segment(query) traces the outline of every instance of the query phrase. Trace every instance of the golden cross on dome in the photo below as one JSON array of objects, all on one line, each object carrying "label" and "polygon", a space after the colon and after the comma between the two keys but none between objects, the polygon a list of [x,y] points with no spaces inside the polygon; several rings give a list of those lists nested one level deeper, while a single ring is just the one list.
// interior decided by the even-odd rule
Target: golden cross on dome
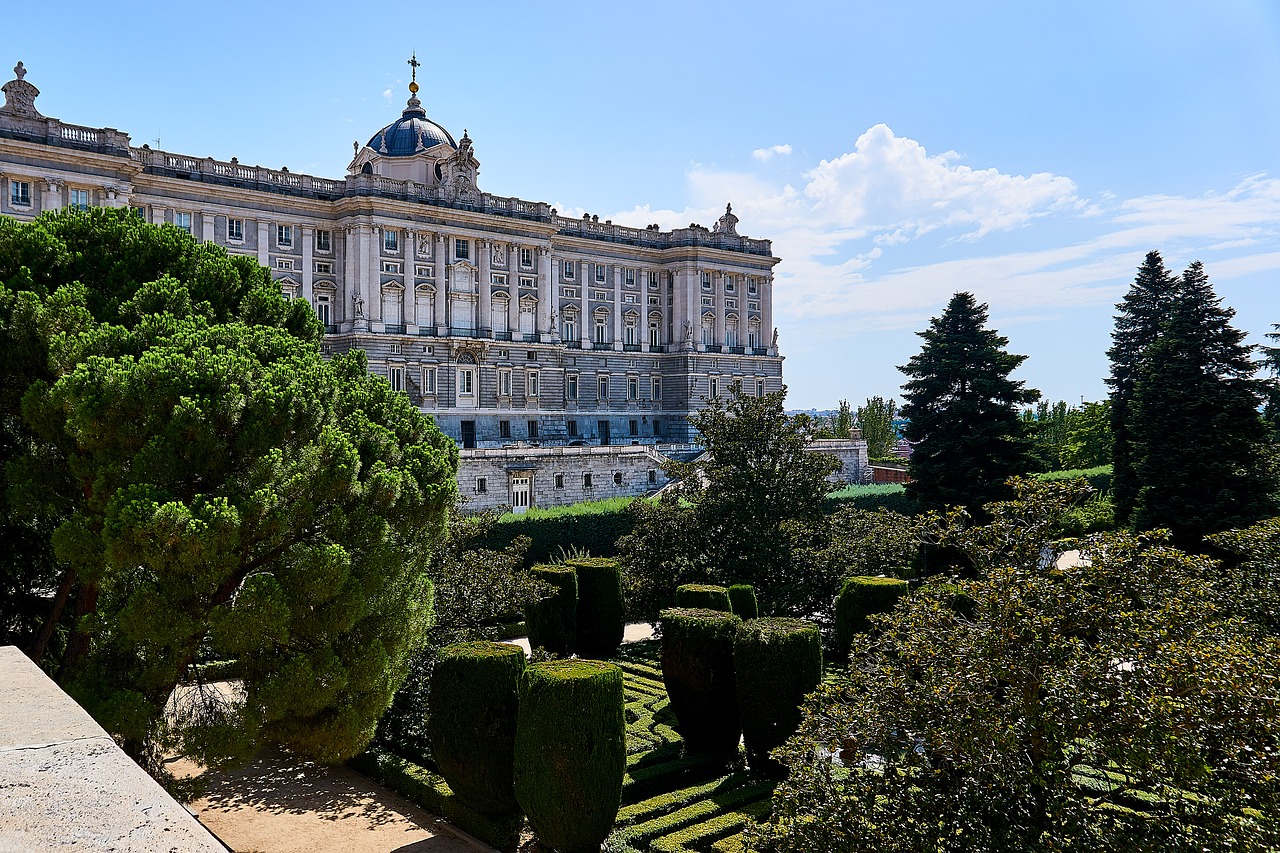
[{"label": "golden cross on dome", "polygon": [[421,63],[416,60],[416,51],[414,51],[411,58],[408,62],[412,69],[412,82],[416,83],[416,69],[421,66]]}]

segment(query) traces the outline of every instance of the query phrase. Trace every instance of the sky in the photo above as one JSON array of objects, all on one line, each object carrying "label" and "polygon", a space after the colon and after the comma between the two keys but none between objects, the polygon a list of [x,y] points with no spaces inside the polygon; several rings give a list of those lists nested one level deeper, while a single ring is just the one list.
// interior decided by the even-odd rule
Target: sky
[{"label": "sky", "polygon": [[161,4],[23,3],[5,11],[7,62],[24,61],[42,113],[67,122],[126,131],[134,144],[329,177],[343,176],[355,141],[363,143],[403,110],[413,50],[427,114],[459,137],[465,128],[474,141],[482,189],[632,226],[712,224],[731,201],[741,234],[774,241],[776,318],[790,408],[833,408],[841,401],[900,395],[902,365],[921,347],[917,335],[959,290],[989,304],[990,322],[1026,360],[1015,376],[1051,399],[1076,403],[1105,397],[1106,355],[1115,309],[1147,251],[1157,249],[1177,272],[1198,259],[1253,344],[1280,321],[1280,6],[1275,0],[991,2],[627,2],[275,3]]}]

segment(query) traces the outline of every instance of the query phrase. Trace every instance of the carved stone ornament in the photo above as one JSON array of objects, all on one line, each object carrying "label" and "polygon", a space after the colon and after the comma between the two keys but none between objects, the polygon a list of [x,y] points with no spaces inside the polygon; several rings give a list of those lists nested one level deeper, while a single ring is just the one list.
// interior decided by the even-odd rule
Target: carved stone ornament
[{"label": "carved stone ornament", "polygon": [[360,319],[365,318],[364,307],[364,299],[358,292],[353,294],[354,312],[355,318]]},{"label": "carved stone ornament", "polygon": [[44,117],[35,109],[34,102],[40,91],[33,85],[24,80],[26,72],[22,62],[18,62],[14,69],[15,79],[6,83],[0,89],[4,93],[6,100],[4,106],[0,108],[1,113],[27,118],[39,119]]},{"label": "carved stone ornament", "polygon": [[712,232],[733,236],[737,236],[736,226],[739,220],[732,212],[731,208],[731,204],[727,204],[725,213],[717,222]]},{"label": "carved stone ornament", "polygon": [[495,242],[492,246],[491,255],[491,263],[495,266],[506,266],[506,262],[507,252],[505,244]]}]

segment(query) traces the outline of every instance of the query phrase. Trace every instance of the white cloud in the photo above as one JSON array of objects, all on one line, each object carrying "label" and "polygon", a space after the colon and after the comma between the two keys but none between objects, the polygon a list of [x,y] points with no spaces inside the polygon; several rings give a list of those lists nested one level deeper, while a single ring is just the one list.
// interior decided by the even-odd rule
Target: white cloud
[{"label": "white cloud", "polygon": [[793,152],[790,144],[780,144],[765,148],[754,149],[751,155],[755,158],[762,161],[768,160],[777,155],[789,155]]},{"label": "white cloud", "polygon": [[390,88],[386,88],[382,93],[382,96],[389,104],[392,100],[393,94],[393,90]]}]

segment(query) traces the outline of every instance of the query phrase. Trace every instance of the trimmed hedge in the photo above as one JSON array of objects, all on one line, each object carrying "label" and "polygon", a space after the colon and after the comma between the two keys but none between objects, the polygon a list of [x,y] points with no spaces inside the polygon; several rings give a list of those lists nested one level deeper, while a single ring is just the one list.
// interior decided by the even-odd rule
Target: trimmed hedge
[{"label": "trimmed hedge", "polygon": [[625,626],[624,603],[620,568],[617,559],[588,557],[569,560],[567,564],[577,571],[576,651],[581,657],[606,658],[615,655],[622,642]]},{"label": "trimmed hedge", "polygon": [[628,845],[644,847],[651,844],[654,840],[763,799],[769,801],[776,783],[770,782],[761,782],[710,796],[658,817],[624,828],[618,833],[618,837]]},{"label": "trimmed hedge", "polygon": [[728,612],[732,612],[732,607],[728,589],[722,586],[706,584],[685,584],[677,587],[676,594],[676,607],[690,609],[707,609]]},{"label": "trimmed hedge", "polygon": [[855,634],[867,631],[870,625],[866,617],[871,614],[886,613],[892,610],[900,597],[908,592],[908,581],[895,578],[871,577],[850,577],[845,580],[835,602],[835,611],[837,642],[837,653],[842,656],[848,653]]},{"label": "trimmed hedge", "polygon": [[723,611],[706,609],[673,608],[661,612],[663,680],[688,753],[706,752],[725,756],[736,754],[741,731],[738,715],[733,658],[733,638],[741,621],[737,616]]},{"label": "trimmed hedge", "polygon": [[620,803],[626,756],[622,671],[617,667],[600,661],[546,661],[529,665],[521,676],[515,750],[515,793],[540,843],[563,853],[596,853],[614,824]]},{"label": "trimmed hedge", "polygon": [[490,642],[471,642],[452,645],[441,649],[432,674],[428,731],[437,768],[457,796],[471,807],[488,814],[503,815],[520,811],[514,792],[513,770],[518,684],[525,665],[525,654],[519,646]]},{"label": "trimmed hedge", "polygon": [[536,565],[530,571],[534,578],[550,585],[556,590],[550,597],[530,604],[526,609],[526,625],[531,646],[541,648],[553,654],[567,655],[572,653],[576,644],[577,579],[575,571],[569,566]]},{"label": "trimmed hedge", "polygon": [[806,696],[817,688],[822,676],[822,638],[818,626],[803,619],[764,618],[746,621],[739,626],[734,639],[734,661],[739,713],[749,765],[752,770],[772,776],[786,776],[786,767],[770,757],[770,751],[784,743],[797,729],[801,721],[801,706]]},{"label": "trimmed hedge", "polygon": [[600,555],[612,556],[617,554],[617,540],[633,531],[635,517],[625,505],[615,505],[612,501],[601,507],[557,507],[554,513],[537,511],[521,516],[505,517],[490,528],[486,535],[475,542],[475,547],[501,551],[512,544],[518,536],[527,536],[532,540],[526,555],[526,565],[549,562],[559,554],[574,548]]},{"label": "trimmed hedge", "polygon": [[446,820],[483,842],[501,850],[514,851],[518,845],[523,816],[519,814],[497,817],[486,815],[466,805],[450,788],[443,778],[412,762],[379,748],[372,747],[349,761],[351,767],[401,795],[426,810]]},{"label": "trimmed hedge", "polygon": [[728,587],[728,593],[733,613],[744,620],[758,618],[759,614],[757,600],[753,586],[748,584],[735,584]]},{"label": "trimmed hedge", "polygon": [[748,823],[759,822],[769,817],[772,811],[772,792],[760,799],[735,808],[654,840],[649,847],[649,853],[687,853],[691,851],[704,850],[708,844],[742,831]]}]

